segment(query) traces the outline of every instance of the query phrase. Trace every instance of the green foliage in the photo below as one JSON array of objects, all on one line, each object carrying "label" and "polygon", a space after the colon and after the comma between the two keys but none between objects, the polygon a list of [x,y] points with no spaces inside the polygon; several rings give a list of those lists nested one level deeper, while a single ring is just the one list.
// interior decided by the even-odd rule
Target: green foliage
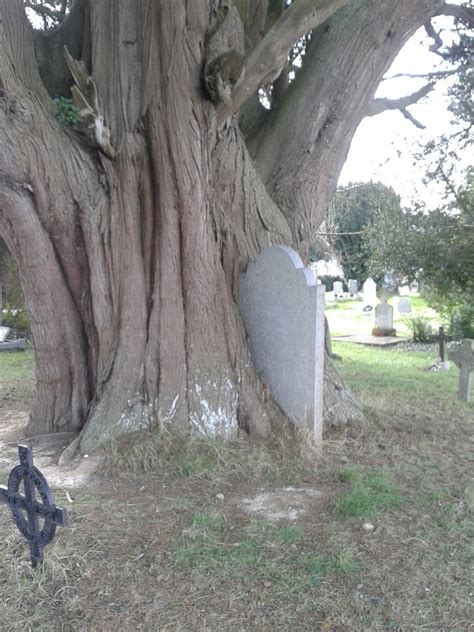
[{"label": "green foliage", "polygon": [[470,130],[474,116],[474,109],[472,97],[474,86],[474,67],[472,63],[474,51],[474,37],[467,32],[459,31],[459,40],[452,45],[443,55],[444,59],[454,65],[457,69],[455,82],[448,90],[448,94],[451,98],[449,109],[455,116],[458,121],[467,124],[467,132]]},{"label": "green foliage", "polygon": [[419,315],[417,316],[407,317],[404,322],[411,334],[413,341],[422,343],[430,341],[433,334],[433,330],[430,319],[424,316]]},{"label": "green foliage", "polygon": [[60,97],[54,99],[57,109],[56,114],[56,118],[62,126],[72,126],[77,123],[79,119],[78,115],[79,111],[73,104],[71,99],[64,97]]},{"label": "green foliage", "polygon": [[474,338],[474,305],[468,304],[458,306],[454,306],[448,315],[449,321],[449,331],[456,339],[469,338]]},{"label": "green foliage", "polygon": [[16,337],[23,337],[29,333],[30,327],[25,301],[20,282],[18,269],[15,261],[8,250],[4,241],[0,237],[0,280],[3,290],[3,309],[2,324],[13,329]]},{"label": "green foliage", "polygon": [[334,507],[337,513],[342,516],[347,518],[351,517],[370,518],[376,515],[379,511],[384,510],[400,505],[402,501],[402,497],[398,489],[393,482],[389,474],[384,471],[377,471],[369,473],[365,475],[358,475],[354,480],[354,471],[352,471],[350,481],[352,484],[352,488],[349,492],[345,493],[335,500]]},{"label": "green foliage", "polygon": [[443,316],[450,318],[452,313],[459,309],[464,310],[464,306],[474,305],[474,201],[474,171],[471,167],[467,173],[465,185],[456,192],[456,204],[427,213],[420,210],[381,210],[370,227],[366,231],[367,244],[371,254],[368,266],[372,274],[379,274],[387,267],[395,271],[396,277],[409,279],[418,278],[423,282],[423,292],[429,305],[437,309]]},{"label": "green foliage", "polygon": [[9,309],[8,303],[5,307],[3,315],[2,325],[12,329],[17,337],[23,337],[29,334],[30,328],[28,315],[25,309]]},{"label": "green foliage", "polygon": [[364,232],[381,212],[388,214],[396,212],[400,207],[399,198],[392,189],[380,183],[371,183],[351,183],[346,187],[338,189],[333,200],[328,209],[327,214],[328,240],[335,251],[347,279],[352,278],[363,282],[368,276],[367,264],[369,255],[366,245]]}]

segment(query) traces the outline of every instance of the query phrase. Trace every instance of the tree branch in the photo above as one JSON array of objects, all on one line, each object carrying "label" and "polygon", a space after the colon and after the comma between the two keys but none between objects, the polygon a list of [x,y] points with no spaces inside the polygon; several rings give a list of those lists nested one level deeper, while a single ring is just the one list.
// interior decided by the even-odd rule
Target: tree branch
[{"label": "tree branch", "polygon": [[374,116],[388,110],[400,110],[404,116],[419,128],[424,129],[424,126],[411,115],[406,109],[410,105],[414,104],[427,95],[434,87],[434,83],[429,83],[410,95],[396,99],[378,98],[373,100],[369,107],[366,116]]},{"label": "tree branch", "polygon": [[362,234],[366,231],[352,231],[348,232],[315,232],[314,235],[319,236],[338,236],[357,235]]},{"label": "tree branch", "polygon": [[217,119],[220,124],[235,111],[239,108],[242,103],[262,86],[271,83],[280,73],[287,60],[288,53],[295,41],[324,22],[334,13],[346,4],[348,0],[298,0],[291,5],[281,16],[258,45],[253,50],[245,61],[242,73],[232,92],[230,105],[220,103],[217,109]]},{"label": "tree branch", "polygon": [[88,0],[76,0],[71,9],[59,26],[47,32],[34,31],[35,49],[40,73],[45,86],[51,96],[70,96],[70,87],[72,83],[72,78],[65,62],[63,49],[65,45],[75,59],[81,59],[89,68],[90,62],[90,33]]},{"label": "tree branch", "polygon": [[433,39],[433,44],[429,48],[430,52],[437,53],[444,43],[440,35],[434,28],[430,20],[424,25],[425,31],[430,38]]},{"label": "tree branch", "polygon": [[426,126],[424,125],[417,119],[405,108],[401,108],[400,111],[407,120],[414,124],[417,128],[422,129],[426,129]]},{"label": "tree branch", "polygon": [[440,7],[436,14],[437,15],[445,15],[454,17],[464,22],[470,26],[474,25],[474,11],[471,7],[465,6],[461,6],[447,3],[443,3]]},{"label": "tree branch", "polygon": [[245,36],[245,50],[248,51],[254,48],[263,37],[265,30],[265,22],[268,11],[268,0],[234,0],[234,3],[240,16],[244,28]]},{"label": "tree branch", "polygon": [[421,74],[413,73],[397,73],[393,75],[387,76],[382,79],[382,81],[386,81],[399,78],[422,78],[431,80],[432,79],[443,78],[451,76],[459,72],[458,68],[450,70],[442,71],[438,71],[430,73],[419,73]]}]

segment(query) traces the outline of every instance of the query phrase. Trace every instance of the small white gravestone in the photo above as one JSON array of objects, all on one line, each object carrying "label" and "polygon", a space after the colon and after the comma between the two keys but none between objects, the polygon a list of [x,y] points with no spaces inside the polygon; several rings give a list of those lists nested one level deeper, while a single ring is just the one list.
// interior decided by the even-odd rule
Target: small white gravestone
[{"label": "small white gravestone", "polygon": [[472,373],[474,369],[474,340],[470,339],[466,339],[448,351],[448,358],[453,361],[460,370],[460,374],[458,396],[461,400],[469,402],[471,400],[472,380]]},{"label": "small white gravestone", "polygon": [[398,291],[399,295],[402,296],[409,296],[411,292],[410,291],[410,287],[407,285],[403,285],[405,286],[399,286]]},{"label": "small white gravestone", "polygon": [[392,306],[385,302],[383,302],[376,305],[375,310],[375,327],[382,331],[393,332],[393,310]]},{"label": "small white gravestone", "polygon": [[240,277],[239,306],[249,340],[250,352],[254,366],[260,371],[263,381],[267,383],[275,399],[292,422],[311,431],[317,444],[322,442],[323,385],[324,369],[324,307],[325,287],[318,284],[315,276],[310,269],[304,266],[298,254],[287,246],[273,246],[263,251]]},{"label": "small white gravestone", "polygon": [[357,280],[351,279],[349,279],[348,282],[348,289],[351,294],[357,294],[358,292],[358,284]]},{"label": "small white gravestone", "polygon": [[0,342],[4,342],[8,336],[11,330],[9,327],[1,326],[0,327]]},{"label": "small white gravestone", "polygon": [[410,299],[406,297],[393,297],[393,306],[396,311],[401,314],[408,314],[412,312],[412,304]]},{"label": "small white gravestone", "polygon": [[363,283],[363,296],[364,306],[370,306],[375,307],[377,300],[377,287],[375,281],[370,277]]},{"label": "small white gravestone", "polygon": [[335,281],[333,284],[333,290],[334,294],[338,295],[342,295],[343,293],[343,283],[340,281]]}]

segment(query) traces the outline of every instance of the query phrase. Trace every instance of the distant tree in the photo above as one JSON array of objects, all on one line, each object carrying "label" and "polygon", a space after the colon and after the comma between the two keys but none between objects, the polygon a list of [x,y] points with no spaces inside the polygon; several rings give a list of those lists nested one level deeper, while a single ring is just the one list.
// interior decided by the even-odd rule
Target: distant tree
[{"label": "distant tree", "polygon": [[[371,254],[368,263],[368,269],[373,274],[379,274],[388,268],[392,269],[400,280],[404,277],[408,279],[416,278],[423,282],[425,295],[431,305],[453,321],[460,318],[470,320],[474,319],[474,169],[470,168],[467,173],[465,184],[457,190],[453,188],[456,200],[442,208],[429,212],[421,210],[381,209],[365,234],[366,243]],[[470,331],[468,325],[464,332]]]},{"label": "distant tree", "polygon": [[426,171],[425,184],[435,181],[443,186],[446,204],[456,199],[456,187],[454,183],[459,179],[459,163],[464,153],[472,141],[472,129],[474,125],[474,106],[472,98],[474,87],[474,66],[472,62],[474,54],[474,37],[465,31],[459,31],[459,39],[449,47],[444,48],[441,34],[427,28],[434,42],[430,49],[435,52],[449,65],[450,69],[439,73],[447,78],[454,76],[455,80],[447,90],[447,96],[449,100],[448,110],[453,114],[452,125],[450,130],[422,145],[416,156],[416,160],[424,160],[426,164]]},{"label": "distant tree", "polygon": [[378,215],[389,217],[400,211],[400,199],[393,189],[381,183],[360,183],[351,183],[337,190],[327,212],[327,238],[334,251],[347,279],[353,278],[363,282],[369,274],[367,268],[369,254],[365,241],[365,231]]}]

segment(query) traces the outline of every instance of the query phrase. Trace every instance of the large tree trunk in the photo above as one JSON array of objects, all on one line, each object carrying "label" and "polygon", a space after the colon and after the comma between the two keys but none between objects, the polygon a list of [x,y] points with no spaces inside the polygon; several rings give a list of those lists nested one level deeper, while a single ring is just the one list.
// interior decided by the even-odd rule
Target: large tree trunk
[{"label": "large tree trunk", "polygon": [[[267,397],[250,362],[242,323],[236,305],[239,272],[262,248],[273,243],[290,243],[301,252],[331,197],[351,139],[384,71],[408,36],[431,15],[440,2],[429,0],[357,3],[330,22],[335,38],[314,43],[307,55],[318,60],[304,69],[278,109],[264,117],[248,148],[235,113],[220,124],[214,104],[204,96],[201,80],[205,34],[209,26],[211,0],[126,0],[78,1],[58,34],[36,37],[36,47],[20,1],[2,0],[0,30],[0,232],[17,261],[29,309],[35,348],[38,386],[29,424],[31,434],[82,429],[81,449],[88,450],[118,434],[170,422],[223,438],[234,437],[240,428],[263,435],[285,423],[283,413]],[[87,63],[98,90],[98,96],[117,156],[112,160],[55,121],[53,102],[44,85],[57,94],[67,93],[64,82],[73,83],[64,67],[62,44]],[[333,400],[342,383],[332,369],[327,373]],[[309,133],[300,126],[306,108],[310,110]],[[252,38],[262,37],[253,21]],[[345,417],[351,417],[351,406],[345,406]]]}]

